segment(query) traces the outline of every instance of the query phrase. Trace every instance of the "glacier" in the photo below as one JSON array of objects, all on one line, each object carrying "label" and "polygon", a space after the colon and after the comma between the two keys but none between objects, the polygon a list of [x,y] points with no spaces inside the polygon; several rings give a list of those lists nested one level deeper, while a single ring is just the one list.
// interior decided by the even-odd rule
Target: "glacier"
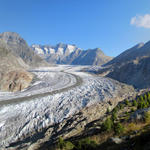
[{"label": "glacier", "polygon": [[[111,79],[94,75],[81,71],[86,67],[82,66],[59,65],[54,67],[37,68],[30,70],[36,76],[36,80],[28,88],[23,91],[15,93],[4,92],[0,92],[0,147],[4,148],[8,146],[12,143],[23,139],[35,133],[39,132],[49,126],[62,121],[66,118],[74,114],[80,110],[97,102],[104,101],[108,100],[115,97],[121,88],[117,81],[111,80]],[[16,102],[15,99],[20,100]],[[29,96],[29,98],[25,97]]]}]

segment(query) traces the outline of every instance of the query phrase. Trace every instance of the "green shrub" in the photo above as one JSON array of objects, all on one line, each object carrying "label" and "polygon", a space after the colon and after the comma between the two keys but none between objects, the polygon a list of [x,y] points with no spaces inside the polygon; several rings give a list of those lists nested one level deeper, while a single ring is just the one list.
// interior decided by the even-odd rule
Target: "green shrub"
[{"label": "green shrub", "polygon": [[119,134],[123,133],[124,129],[124,128],[121,123],[116,123],[114,127],[115,134]]},{"label": "green shrub", "polygon": [[148,102],[147,104],[144,100],[140,100],[138,103],[138,104],[137,108],[140,109],[147,108],[148,104]]},{"label": "green shrub", "polygon": [[69,141],[64,141],[62,137],[59,137],[58,144],[58,148],[64,150],[72,150],[75,146]]},{"label": "green shrub", "polygon": [[125,103],[128,107],[129,103],[129,100],[125,100]]},{"label": "green shrub", "polygon": [[148,91],[147,96],[148,101],[150,101],[150,91],[149,93]]},{"label": "green shrub", "polygon": [[131,112],[134,112],[135,111],[134,108],[131,108]]},{"label": "green shrub", "polygon": [[147,100],[147,94],[145,92],[144,96],[144,100]]},{"label": "green shrub", "polygon": [[65,142],[62,137],[59,137],[58,143],[58,147],[61,149],[63,149],[65,146]]},{"label": "green shrub", "polygon": [[124,108],[124,104],[120,104],[120,109],[123,109]]},{"label": "green shrub", "polygon": [[148,105],[150,105],[150,99],[149,98],[147,99]]},{"label": "green shrub", "polygon": [[74,150],[88,150],[95,149],[97,147],[97,143],[95,141],[88,139],[90,138],[87,138],[77,141],[77,144],[76,142]]},{"label": "green shrub", "polygon": [[66,141],[68,142],[65,142],[65,150],[71,150],[75,147],[70,141]]},{"label": "green shrub", "polygon": [[146,123],[150,123],[150,111],[146,112],[144,114],[144,119]]},{"label": "green shrub", "polygon": [[136,100],[133,101],[133,106],[137,107],[138,104]]},{"label": "green shrub", "polygon": [[118,109],[118,107],[116,107],[113,109],[113,113],[117,113]]},{"label": "green shrub", "polygon": [[104,122],[102,126],[103,130],[106,131],[111,131],[113,127],[113,120],[112,122],[111,118],[107,118]]},{"label": "green shrub", "polygon": [[140,97],[140,101],[143,101],[144,99],[142,95]]},{"label": "green shrub", "polygon": [[116,120],[117,120],[117,113],[113,112],[111,117],[113,122]]},{"label": "green shrub", "polygon": [[149,102],[148,101],[144,102],[146,103],[146,108],[149,107]]}]

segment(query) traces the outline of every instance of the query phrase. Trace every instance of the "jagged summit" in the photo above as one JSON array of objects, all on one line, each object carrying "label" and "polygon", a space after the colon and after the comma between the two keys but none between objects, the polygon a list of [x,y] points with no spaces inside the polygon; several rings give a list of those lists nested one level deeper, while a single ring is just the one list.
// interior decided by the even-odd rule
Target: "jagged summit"
[{"label": "jagged summit", "polygon": [[38,54],[41,54],[42,57],[42,54],[44,58],[45,57],[44,55],[50,54],[54,54],[61,55],[65,54],[67,55],[71,53],[77,49],[80,49],[78,48],[74,45],[68,44],[58,43],[58,44],[54,46],[48,45],[42,45],[34,44],[31,46],[34,51]]},{"label": "jagged summit", "polygon": [[101,49],[97,48],[93,49],[83,50],[79,48],[75,45],[74,44],[70,44],[58,43],[59,44],[53,46],[49,45],[45,45],[33,44],[30,49],[26,42],[18,33],[14,32],[4,32],[0,34],[0,43],[5,43],[7,48],[11,51],[17,56],[21,57],[25,62],[26,63],[31,66],[40,66],[47,65],[45,61],[45,59],[48,63],[53,64],[64,64],[83,65],[101,65],[111,60],[112,58],[107,56],[103,53]]},{"label": "jagged summit", "polygon": [[39,45],[35,44],[31,46],[31,47],[35,53],[36,53],[46,60],[48,62],[54,64],[64,64],[81,65],[101,65],[107,62],[113,58],[106,56],[105,55],[100,48],[91,49],[85,50],[83,50],[79,48],[75,45],[71,44],[67,44],[59,43],[58,44],[54,46],[46,45]]},{"label": "jagged summit", "polygon": [[6,32],[2,32],[0,35],[0,36],[5,37],[10,37],[11,36],[16,37],[20,37],[20,35],[19,34],[15,32],[11,32],[10,30],[10,32],[8,31]]},{"label": "jagged summit", "polygon": [[26,44],[26,42],[18,33],[14,32],[2,32],[4,33],[0,34],[0,39],[4,41],[4,42],[8,44],[12,42],[15,42],[19,44],[19,43],[22,44],[20,43],[25,44]]}]

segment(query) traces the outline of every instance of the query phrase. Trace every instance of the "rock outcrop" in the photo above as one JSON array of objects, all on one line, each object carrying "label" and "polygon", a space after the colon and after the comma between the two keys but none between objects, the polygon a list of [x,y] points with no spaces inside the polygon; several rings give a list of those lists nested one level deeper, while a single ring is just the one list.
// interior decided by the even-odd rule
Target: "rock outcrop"
[{"label": "rock outcrop", "polygon": [[31,81],[32,81],[33,75],[27,72],[22,70],[23,71],[17,70],[13,70],[15,71],[11,71],[3,75],[1,80],[0,83],[0,89],[3,91],[9,91],[13,92],[20,91],[26,88],[30,85]]},{"label": "rock outcrop", "polygon": [[16,91],[20,91],[25,88],[29,86],[30,82],[32,81],[33,75],[30,73],[25,70],[29,67],[29,66],[25,64],[25,63],[21,58],[14,55],[11,51],[12,50],[7,49],[7,45],[3,43],[1,43],[0,46],[0,90],[3,91],[9,91],[13,92]]}]

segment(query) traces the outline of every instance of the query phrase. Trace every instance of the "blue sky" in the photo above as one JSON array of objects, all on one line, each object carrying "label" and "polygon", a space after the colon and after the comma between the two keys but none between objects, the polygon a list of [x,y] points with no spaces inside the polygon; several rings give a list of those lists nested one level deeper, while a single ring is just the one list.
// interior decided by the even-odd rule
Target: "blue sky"
[{"label": "blue sky", "polygon": [[150,40],[150,27],[149,23],[150,15],[150,0],[1,0],[0,11],[0,32],[11,31],[19,33],[27,42],[29,45],[34,44],[49,44],[54,45],[60,42],[74,44],[83,49],[94,48],[98,47],[102,49],[104,53],[110,56],[115,56],[119,54],[126,49],[131,47],[140,42],[146,42]]}]

